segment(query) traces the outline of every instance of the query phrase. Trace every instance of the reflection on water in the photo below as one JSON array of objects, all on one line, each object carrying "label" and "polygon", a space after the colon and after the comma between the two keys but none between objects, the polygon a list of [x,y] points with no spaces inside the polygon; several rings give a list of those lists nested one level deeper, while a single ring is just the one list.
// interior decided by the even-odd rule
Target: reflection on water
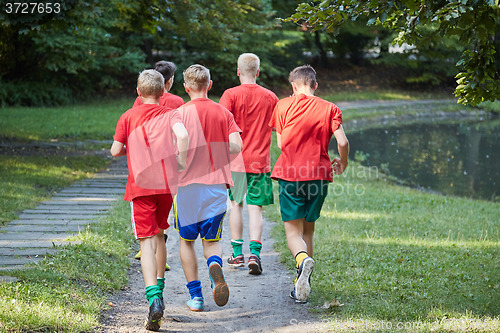
[{"label": "reflection on water", "polygon": [[439,124],[434,123],[405,125],[365,130],[355,133],[350,133],[348,137],[351,145],[351,160],[357,150],[366,154],[365,165],[374,166],[387,170],[392,175],[417,185],[431,189],[446,194],[493,200],[500,195],[500,122],[490,120],[481,122],[443,123]]}]

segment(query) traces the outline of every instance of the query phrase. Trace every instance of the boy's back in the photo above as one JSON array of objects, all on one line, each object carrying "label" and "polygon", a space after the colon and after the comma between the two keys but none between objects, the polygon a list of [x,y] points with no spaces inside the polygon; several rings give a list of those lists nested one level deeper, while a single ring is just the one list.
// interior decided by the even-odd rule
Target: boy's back
[{"label": "boy's back", "polygon": [[281,134],[281,154],[273,170],[272,177],[290,181],[305,180],[327,180],[332,181],[332,168],[330,159],[328,155],[328,148],[331,137],[342,122],[342,115],[337,106],[318,97],[300,94],[279,100],[269,126],[275,127],[277,132]]},{"label": "boy's back", "polygon": [[[136,197],[157,194],[167,194],[171,193],[168,183],[164,181],[159,183],[163,186],[158,186],[158,182],[153,186],[139,186],[136,182],[136,176],[134,170],[139,170],[136,166],[144,162],[142,158],[148,148],[160,147],[161,151],[165,152],[164,157],[167,159],[169,153],[173,159],[174,146],[173,143],[173,136],[171,130],[165,130],[171,128],[174,124],[182,122],[179,113],[175,110],[154,104],[143,104],[127,111],[121,116],[117,124],[114,140],[122,143],[126,146],[129,153],[127,155],[127,161],[129,168],[129,174],[125,194],[125,200],[131,200]],[[173,160],[168,165],[169,169],[173,169],[177,167]],[[148,126],[148,124],[153,124],[160,119],[156,126]],[[175,174],[172,171],[169,176]]]},{"label": "boy's back", "polygon": [[187,103],[178,109],[189,135],[189,149],[187,157],[187,168],[183,171],[179,177],[179,186],[185,186],[193,183],[208,184],[227,184],[229,187],[233,185],[230,173],[229,160],[229,134],[240,131],[239,127],[235,124],[234,118],[228,110],[207,98],[197,98]]},{"label": "boy's back", "polygon": [[243,155],[244,166],[237,164],[232,164],[232,170],[237,172],[264,173],[270,172],[270,146],[272,129],[267,126],[271,118],[274,107],[278,101],[277,96],[271,91],[257,84],[243,84],[233,88],[227,89],[222,96],[219,103],[230,111],[234,116],[235,121],[241,129],[242,132],[241,136],[243,143],[242,155]]}]

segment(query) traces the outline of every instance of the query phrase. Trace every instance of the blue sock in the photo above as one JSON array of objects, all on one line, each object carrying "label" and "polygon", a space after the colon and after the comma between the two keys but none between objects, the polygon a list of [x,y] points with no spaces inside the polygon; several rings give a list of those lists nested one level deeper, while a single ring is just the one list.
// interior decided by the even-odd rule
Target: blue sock
[{"label": "blue sock", "polygon": [[209,268],[212,262],[217,262],[222,268],[222,258],[216,255],[214,255],[212,256],[207,259],[207,264]]},{"label": "blue sock", "polygon": [[199,280],[194,280],[186,284],[187,289],[188,288],[191,298],[192,299],[195,297],[199,297],[203,298],[201,283]]}]

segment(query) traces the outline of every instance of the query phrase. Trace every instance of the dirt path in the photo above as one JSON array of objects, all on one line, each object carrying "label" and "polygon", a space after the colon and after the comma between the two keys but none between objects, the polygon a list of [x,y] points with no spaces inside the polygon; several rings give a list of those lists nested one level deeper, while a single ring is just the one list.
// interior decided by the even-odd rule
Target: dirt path
[{"label": "dirt path", "polygon": [[[166,308],[160,332],[315,332],[314,328],[307,329],[304,325],[295,324],[302,322],[319,322],[317,318],[308,312],[308,306],[294,303],[288,296],[292,287],[293,274],[280,263],[278,254],[271,249],[273,241],[270,236],[271,222],[265,221],[262,258],[263,272],[261,276],[250,276],[247,269],[236,269],[228,267],[226,263],[231,251],[229,225],[226,217],[223,230],[224,272],[230,291],[230,298],[227,306],[219,307],[213,301],[206,262],[202,256],[200,239],[197,241],[198,265],[205,301],[205,311],[198,313],[191,311],[185,306],[189,296],[179,257],[179,246],[178,233],[174,230],[169,230],[168,249],[168,262],[172,269],[166,273],[166,285],[164,294]],[[146,332],[143,326],[148,310],[148,305],[144,295],[144,285],[139,261],[131,259],[132,265],[129,274],[130,280],[126,289],[110,299],[114,306],[102,316],[104,325],[102,332]],[[244,252],[248,258],[248,231],[245,229],[244,240],[245,238]]]}]

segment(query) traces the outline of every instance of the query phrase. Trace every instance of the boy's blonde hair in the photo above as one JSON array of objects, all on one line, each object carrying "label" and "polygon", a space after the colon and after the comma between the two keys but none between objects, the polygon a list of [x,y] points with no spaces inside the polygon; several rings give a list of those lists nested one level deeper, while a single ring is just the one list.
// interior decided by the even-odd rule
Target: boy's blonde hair
[{"label": "boy's blonde hair", "polygon": [[195,91],[200,91],[209,87],[210,83],[210,71],[205,67],[199,64],[195,64],[187,68],[183,73],[184,81],[186,85],[190,88]]},{"label": "boy's blonde hair", "polygon": [[241,74],[245,76],[256,76],[260,66],[260,60],[258,56],[252,53],[244,53],[239,56],[238,61],[238,67],[240,71]]},{"label": "boy's blonde hair", "polygon": [[298,84],[305,85],[309,85],[313,90],[317,82],[316,76],[316,72],[312,66],[308,65],[305,65],[297,67],[290,72],[289,77],[289,81],[290,83],[294,82]]},{"label": "boy's blonde hair", "polygon": [[257,76],[257,71],[259,70],[260,64],[260,60],[258,56],[252,53],[242,53],[238,58],[238,68],[240,69],[240,73],[244,75],[245,76]]},{"label": "boy's blonde hair", "polygon": [[149,69],[141,72],[138,78],[137,87],[143,97],[149,97],[160,98],[164,92],[165,84],[163,75],[159,72],[153,69]]}]

